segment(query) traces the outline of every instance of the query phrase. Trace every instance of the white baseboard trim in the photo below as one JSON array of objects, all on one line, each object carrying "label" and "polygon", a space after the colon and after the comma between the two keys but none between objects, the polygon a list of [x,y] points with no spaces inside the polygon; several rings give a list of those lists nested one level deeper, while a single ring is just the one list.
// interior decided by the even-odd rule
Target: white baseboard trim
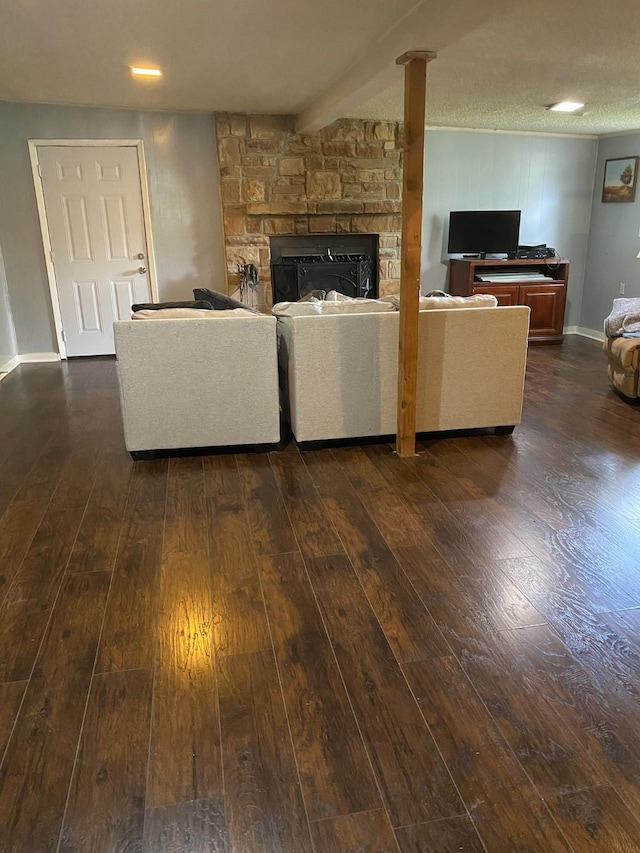
[{"label": "white baseboard trim", "polygon": [[570,326],[563,329],[564,334],[575,334],[595,340],[602,342],[606,339],[603,331],[596,330],[577,326]]},{"label": "white baseboard trim", "polygon": [[37,352],[35,353],[24,353],[17,356],[20,363],[38,363],[57,362],[61,360],[59,353],[49,352]]},{"label": "white baseboard trim", "polygon": [[14,356],[4,363],[0,363],[0,374],[7,374],[13,370],[20,363],[19,356]]}]

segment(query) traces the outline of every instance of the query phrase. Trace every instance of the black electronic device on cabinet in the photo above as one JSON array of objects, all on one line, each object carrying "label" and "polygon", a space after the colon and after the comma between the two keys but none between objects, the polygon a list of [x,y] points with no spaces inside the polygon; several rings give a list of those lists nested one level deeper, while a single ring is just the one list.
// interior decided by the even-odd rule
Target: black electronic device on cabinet
[{"label": "black electronic device on cabinet", "polygon": [[467,257],[485,258],[488,254],[503,254],[514,257],[518,246],[521,210],[466,210],[462,211],[451,211],[449,215],[448,254],[463,254]]},{"label": "black electronic device on cabinet", "polygon": [[558,257],[555,249],[544,244],[539,244],[537,245],[520,245],[517,250],[516,257],[518,259],[548,259]]}]

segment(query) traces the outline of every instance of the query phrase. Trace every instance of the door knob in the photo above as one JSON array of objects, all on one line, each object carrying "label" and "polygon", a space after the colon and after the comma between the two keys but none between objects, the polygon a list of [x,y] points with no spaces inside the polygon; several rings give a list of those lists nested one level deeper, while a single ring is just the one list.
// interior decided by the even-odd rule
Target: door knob
[{"label": "door knob", "polygon": [[147,268],[142,266],[138,268],[138,272],[141,276],[142,275],[146,274],[147,270]]}]

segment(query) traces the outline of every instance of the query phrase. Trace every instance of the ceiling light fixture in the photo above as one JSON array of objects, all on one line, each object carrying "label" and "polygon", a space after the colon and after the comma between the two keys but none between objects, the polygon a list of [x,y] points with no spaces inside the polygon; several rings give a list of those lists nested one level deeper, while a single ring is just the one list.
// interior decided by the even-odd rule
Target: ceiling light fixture
[{"label": "ceiling light fixture", "polygon": [[551,105],[546,108],[551,111],[565,112],[569,113],[574,112],[584,107],[585,105],[584,103],[568,101],[562,101]]},{"label": "ceiling light fixture", "polygon": [[162,77],[162,72],[160,68],[130,66],[131,73],[135,76],[146,77],[150,77],[157,78]]}]

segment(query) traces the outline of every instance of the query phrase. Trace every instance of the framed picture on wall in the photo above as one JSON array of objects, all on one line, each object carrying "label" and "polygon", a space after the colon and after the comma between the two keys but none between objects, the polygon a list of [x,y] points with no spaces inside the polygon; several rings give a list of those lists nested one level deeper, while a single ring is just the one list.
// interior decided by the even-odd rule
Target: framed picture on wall
[{"label": "framed picture on wall", "polygon": [[639,156],[622,158],[608,159],[605,163],[602,198],[602,202],[610,203],[634,202],[635,198]]}]

